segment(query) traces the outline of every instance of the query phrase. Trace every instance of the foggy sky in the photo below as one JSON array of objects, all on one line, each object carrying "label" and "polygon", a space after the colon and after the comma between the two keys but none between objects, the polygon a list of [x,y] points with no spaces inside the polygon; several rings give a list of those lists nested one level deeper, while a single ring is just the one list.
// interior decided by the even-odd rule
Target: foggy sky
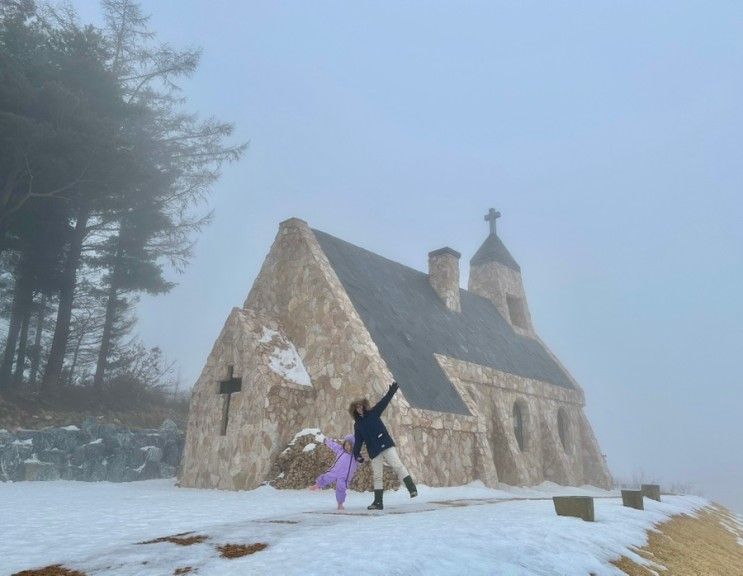
[{"label": "foggy sky", "polygon": [[[158,345],[181,366],[184,382],[194,383],[231,307],[241,305],[283,219],[297,215],[312,226],[420,270],[426,270],[428,251],[447,245],[462,252],[462,285],[466,287],[468,261],[488,233],[482,217],[491,205],[503,213],[498,232],[520,265],[536,330],[584,387],[587,412],[614,476],[694,484],[709,496],[743,512],[742,331],[743,246],[741,185],[743,173],[743,3],[605,2],[536,3],[217,2],[162,0],[143,2],[161,36],[177,46],[200,45],[205,49],[202,67],[185,88],[193,108],[236,122],[238,138],[251,141],[244,161],[226,169],[212,199],[216,219],[199,240],[196,257],[171,294],[142,302],[139,331],[149,345]],[[74,2],[84,18],[98,19],[96,1]]]}]

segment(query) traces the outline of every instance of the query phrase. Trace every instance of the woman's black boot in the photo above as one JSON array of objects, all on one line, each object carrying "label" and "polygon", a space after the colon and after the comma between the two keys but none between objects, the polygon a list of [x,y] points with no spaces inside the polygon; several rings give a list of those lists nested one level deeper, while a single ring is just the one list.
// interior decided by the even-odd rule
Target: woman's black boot
[{"label": "woman's black boot", "polygon": [[375,489],[374,492],[374,501],[366,508],[369,510],[383,510],[383,490],[379,490]]},{"label": "woman's black boot", "polygon": [[416,487],[410,475],[407,475],[403,480],[404,483],[410,494],[410,497],[413,498],[418,495]]}]

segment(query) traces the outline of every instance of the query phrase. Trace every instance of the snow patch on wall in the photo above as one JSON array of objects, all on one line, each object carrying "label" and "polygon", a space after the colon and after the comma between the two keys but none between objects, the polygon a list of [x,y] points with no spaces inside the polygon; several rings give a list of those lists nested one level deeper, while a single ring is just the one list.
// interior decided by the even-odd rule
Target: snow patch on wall
[{"label": "snow patch on wall", "polygon": [[295,434],[292,440],[289,444],[290,447],[295,444],[298,438],[309,435],[313,435],[315,443],[323,443],[325,439],[325,435],[321,431],[319,428],[306,428]]},{"label": "snow patch on wall", "polygon": [[266,343],[271,342],[275,338],[281,338],[278,332],[265,327],[263,327],[262,335],[258,342],[262,343]]},{"label": "snow patch on wall", "polygon": [[285,379],[297,384],[307,386],[311,386],[311,379],[296,348],[293,343],[274,330],[264,327],[259,342],[264,344],[275,343],[274,347],[270,355],[269,367],[275,373]]},{"label": "snow patch on wall", "polygon": [[[296,443],[299,438],[305,436],[311,435],[315,444],[311,443],[307,445],[313,445],[313,450],[315,445],[324,443],[326,437],[319,428],[306,428],[295,434],[294,436],[282,453],[288,452]],[[305,451],[308,451],[305,447]]]},{"label": "snow patch on wall", "polygon": [[294,435],[293,439],[290,443],[290,446],[294,444],[298,438],[308,435],[314,435],[316,443],[321,443],[325,440],[325,436],[319,428],[306,428]]},{"label": "snow patch on wall", "polygon": [[300,385],[311,386],[311,380],[296,350],[293,345],[289,343],[291,347],[283,350],[278,348],[274,349],[271,358],[270,367],[274,372],[291,381]]}]

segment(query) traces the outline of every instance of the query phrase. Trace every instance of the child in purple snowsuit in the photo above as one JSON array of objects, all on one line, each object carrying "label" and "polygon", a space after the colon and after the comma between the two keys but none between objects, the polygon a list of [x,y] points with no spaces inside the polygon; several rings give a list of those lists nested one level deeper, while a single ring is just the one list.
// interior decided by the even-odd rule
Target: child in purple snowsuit
[{"label": "child in purple snowsuit", "polygon": [[336,459],[332,467],[327,471],[316,479],[316,483],[309,488],[312,490],[318,490],[327,486],[335,482],[336,499],[338,504],[337,510],[344,510],[344,503],[346,496],[346,490],[352,479],[358,467],[358,463],[353,456],[354,435],[349,435],[344,437],[343,444],[341,445],[330,439],[326,438],[324,442],[336,455]]}]

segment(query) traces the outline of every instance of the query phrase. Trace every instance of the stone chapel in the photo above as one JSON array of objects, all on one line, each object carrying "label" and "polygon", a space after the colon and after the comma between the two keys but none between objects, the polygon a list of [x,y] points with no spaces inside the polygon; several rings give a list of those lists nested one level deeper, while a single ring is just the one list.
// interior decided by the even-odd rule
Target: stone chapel
[{"label": "stone chapel", "polygon": [[421,483],[436,486],[461,485],[478,479],[486,484],[533,485],[547,480],[565,485],[611,486],[611,478],[584,409],[584,391],[538,336],[533,326],[519,266],[495,231],[499,213],[492,209],[486,217],[491,231],[471,260],[468,290],[459,288],[460,254],[447,246],[428,254],[428,273],[415,270],[308,226],[297,217],[284,221],[244,305],[231,311],[192,393],[180,482],[182,486],[240,490],[254,488],[265,481],[277,456],[300,430],[315,427],[336,438],[353,431],[347,408],[351,399],[366,396],[374,403],[395,379],[401,387],[385,413],[385,421],[412,476]]}]

